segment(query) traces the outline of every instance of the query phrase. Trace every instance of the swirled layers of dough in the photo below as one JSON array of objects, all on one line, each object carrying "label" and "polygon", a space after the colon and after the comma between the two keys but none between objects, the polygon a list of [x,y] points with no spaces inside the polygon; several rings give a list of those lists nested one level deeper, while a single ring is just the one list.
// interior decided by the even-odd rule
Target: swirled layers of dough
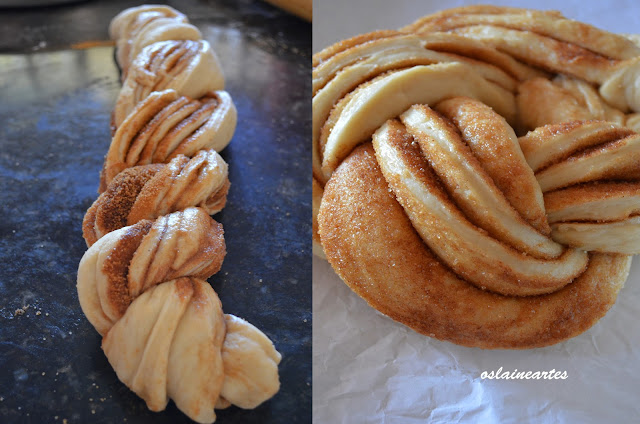
[{"label": "swirled layers of dough", "polygon": [[386,182],[371,144],[356,148],[339,167],[326,186],[320,209],[319,220],[323,247],[332,266],[349,287],[379,311],[425,335],[471,347],[519,349],[546,346],[571,338],[587,330],[605,314],[613,304],[627,277],[631,261],[629,256],[592,253],[586,270],[570,284],[550,294],[525,297],[504,296],[480,289],[457,276],[435,256],[422,240]]},{"label": "swirled layers of dough", "polygon": [[214,408],[221,408],[233,404],[243,408],[253,408],[273,396],[279,389],[278,369],[280,355],[266,336],[246,321],[230,315],[224,316],[219,299],[209,284],[204,280],[219,271],[225,254],[223,228],[199,208],[189,208],[159,218],[154,222],[148,220],[111,232],[96,242],[83,256],[78,270],[78,294],[83,311],[98,332],[104,336],[102,345],[106,355],[121,381],[146,401],[152,411],[163,410],[171,397],[182,411],[197,422],[209,423],[215,420]]},{"label": "swirled layers of dough", "polygon": [[551,125],[539,128],[520,138],[520,145],[529,164],[536,173],[536,177],[543,192],[553,239],[563,244],[590,251],[640,254],[640,173],[640,135],[616,124],[602,121],[585,121]]},{"label": "swirled layers of dough", "polygon": [[[377,31],[339,42],[313,56],[313,111],[312,154],[314,189],[321,196],[322,188],[338,165],[357,144],[369,140],[376,129],[388,119],[396,117],[414,104],[432,104],[454,96],[465,96],[477,98],[491,106],[517,127],[515,96],[519,82],[547,74],[523,64],[492,47],[467,37],[449,33],[409,34],[396,31]],[[314,252],[322,256],[319,237],[314,229]],[[314,209],[314,227],[316,227],[316,213]]]},{"label": "swirled layers of dough", "polygon": [[[446,119],[426,106],[414,106],[400,117],[401,121],[389,121],[374,134],[373,141],[378,162],[387,181],[418,232],[432,251],[457,274],[481,288],[509,295],[532,295],[552,292],[566,285],[583,272],[589,259],[584,251],[567,250],[533,227],[513,205],[530,214],[529,220],[539,223],[544,217],[544,209],[536,182],[519,149],[515,135],[502,118],[482,103],[462,98],[455,98],[439,104],[437,110],[451,120]],[[508,191],[515,194],[515,187],[523,188],[511,203],[498,187],[502,181]],[[499,169],[492,168],[496,155],[503,158]],[[509,181],[500,179],[506,175],[511,177]],[[538,225],[548,231],[546,223]]]},{"label": "swirled layers of dough", "polygon": [[220,301],[208,282],[194,278],[179,278],[152,287],[134,300],[120,320],[116,322],[103,339],[102,348],[121,381],[145,401],[151,411],[163,410],[170,399],[195,422],[208,423],[216,420],[214,409],[222,409],[232,404],[246,409],[254,408],[271,397],[279,390],[278,367],[281,357],[269,339],[258,329],[242,319],[223,313]]},{"label": "swirled layers of dough", "polygon": [[480,99],[494,108],[511,122],[515,123],[515,93],[519,81],[543,74],[519,63],[507,55],[473,40],[453,34],[405,34],[387,31],[367,34],[337,44],[314,56],[313,83],[313,158],[314,177],[322,184],[326,182],[337,165],[355,145],[368,139],[380,125],[417,103],[432,104],[449,97],[463,95]]},{"label": "swirled layers of dough", "polygon": [[629,129],[601,121],[586,121],[544,126],[519,139],[503,117],[478,100],[456,96],[430,106],[416,105],[383,125],[373,134],[373,143],[355,149],[330,177],[321,197],[318,214],[318,236],[328,260],[347,285],[380,311],[424,334],[465,345],[487,348],[530,348],[556,343],[585,331],[606,313],[613,303],[628,274],[631,254],[640,251],[639,223],[636,215],[640,209],[639,167],[640,136]]},{"label": "swirled layers of dough", "polygon": [[221,91],[212,92],[198,100],[179,95],[175,90],[170,89],[152,93],[135,107],[115,133],[108,151],[101,177],[100,192],[104,192],[112,179],[121,171],[132,166],[167,162],[180,154],[191,157],[201,150],[206,149],[222,150],[229,142],[235,130],[237,115],[236,109],[228,93]]},{"label": "swirled layers of dough", "polygon": [[213,91],[224,89],[224,77],[218,59],[207,41],[184,41],[170,40],[151,44],[143,49],[136,57],[129,71],[119,95],[113,112],[114,128],[119,127],[135,106],[153,92],[173,89],[183,96],[198,99]]},{"label": "swirled layers of dough", "polygon": [[618,62],[640,56],[640,48],[623,36],[614,34],[583,23],[565,18],[561,13],[509,8],[477,6],[450,9],[440,13],[424,17],[401,30],[411,32],[452,32],[464,35],[493,46],[522,62],[558,73],[569,74],[593,83],[603,83]]},{"label": "swirled layers of dough", "polygon": [[169,40],[201,40],[201,33],[197,28],[189,23],[185,15],[170,7],[157,5],[144,5],[124,10],[112,19],[109,28],[110,38],[116,41],[116,59],[122,71],[123,81],[126,77],[129,67],[144,47],[157,42]]},{"label": "swirled layers of dough", "polygon": [[183,155],[178,155],[167,164],[157,164],[136,166],[125,170],[116,175],[107,188],[87,211],[83,223],[83,235],[89,247],[107,233],[128,225],[132,225],[144,219],[151,219],[192,206],[200,207],[210,215],[217,213],[225,206],[230,183],[228,177],[228,166],[219,154],[213,150],[201,150],[191,159]]},{"label": "swirled layers of dough", "polygon": [[528,348],[550,345],[578,335],[599,320],[613,304],[628,275],[631,254],[640,253],[640,136],[633,131],[639,119],[640,101],[636,83],[640,60],[640,47],[630,39],[564,18],[560,13],[491,6],[472,6],[443,11],[423,18],[399,31],[378,31],[341,41],[313,56],[313,147],[314,253],[325,257],[349,287],[380,311],[422,333],[459,344],[487,348]]},{"label": "swirled layers of dough", "polygon": [[226,252],[222,225],[216,222],[200,208],[188,208],[183,211],[173,213],[159,218],[154,221],[145,220],[109,233],[91,246],[81,260],[78,272],[78,291],[81,306],[86,316],[100,334],[105,335],[114,323],[123,315],[132,300],[152,286],[175,278],[190,276],[206,279],[220,270]]},{"label": "swirled layers of dough", "polygon": [[640,93],[635,82],[640,74],[640,47],[625,36],[610,33],[587,24],[565,18],[558,12],[550,12],[489,6],[472,6],[451,9],[422,18],[401,30],[408,32],[453,32],[488,44],[524,63],[559,74],[565,74],[595,85],[603,99],[610,105],[623,112],[640,112]]},{"label": "swirled layers of dough", "polygon": [[540,78],[532,78],[519,85],[517,99],[518,111],[522,130],[532,130],[544,125],[583,120],[602,120],[620,124],[636,131],[640,130],[640,114],[636,113],[626,114],[607,103],[593,86],[584,81],[563,75],[559,75],[551,80]]}]

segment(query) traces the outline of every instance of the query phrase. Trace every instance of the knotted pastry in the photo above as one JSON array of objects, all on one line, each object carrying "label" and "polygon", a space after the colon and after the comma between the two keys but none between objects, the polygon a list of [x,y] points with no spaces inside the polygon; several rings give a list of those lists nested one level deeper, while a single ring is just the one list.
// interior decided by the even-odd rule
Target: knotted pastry
[{"label": "knotted pastry", "polygon": [[114,127],[118,128],[137,104],[155,91],[162,91],[168,89],[173,89],[182,96],[198,99],[213,91],[224,89],[224,77],[218,59],[207,41],[182,41],[170,40],[151,44],[143,49],[137,56],[129,69],[128,73],[118,97],[114,110],[113,121]]},{"label": "knotted pastry", "polygon": [[[515,134],[502,118],[484,104],[465,98],[453,98],[438,105],[437,110],[444,118],[425,106],[414,106],[400,117],[401,121],[389,121],[376,132],[373,139],[379,164],[388,183],[405,209],[415,228],[432,251],[455,272],[479,287],[510,295],[527,295],[549,293],[566,285],[583,271],[587,263],[587,253],[572,249],[566,250],[543,233],[549,233],[544,217],[544,207],[534,176],[519,150]],[[504,158],[496,164],[495,157]]]},{"label": "knotted pastry", "polygon": [[201,33],[197,28],[189,23],[185,15],[168,6],[152,5],[141,5],[143,6],[129,8],[123,11],[113,18],[109,27],[110,38],[116,41],[116,60],[122,71],[123,80],[126,78],[130,64],[134,61],[143,48],[153,43],[169,40],[201,40]]},{"label": "knotted pastry", "polygon": [[174,90],[169,89],[159,92],[153,92],[135,107],[115,133],[105,159],[99,191],[103,192],[114,177],[123,170],[133,166],[168,162],[179,155],[191,157],[203,149],[222,150],[229,142],[235,130],[237,113],[230,96],[224,91],[211,92],[206,96],[197,100],[181,96]]},{"label": "knotted pastry", "polygon": [[159,218],[154,222],[146,220],[110,233],[94,244],[82,258],[78,274],[78,295],[85,315],[103,337],[103,350],[122,382],[144,399],[151,410],[157,411],[165,408],[170,397],[181,410],[197,422],[214,422],[214,409],[234,404],[244,408],[253,408],[275,394],[279,388],[277,366],[281,357],[266,336],[244,320],[229,315],[223,316],[220,301],[210,285],[202,280],[219,271],[225,251],[222,227],[199,208],[190,208]]},{"label": "knotted pastry", "polygon": [[150,411],[164,410],[170,397],[180,410],[198,423],[212,423],[217,419],[213,408],[222,409],[232,404],[245,409],[253,409],[279,391],[278,367],[281,357],[269,339],[255,327],[240,318],[222,312],[219,299],[209,284],[202,280],[191,278],[182,278],[157,285],[139,296],[130,306],[125,314],[105,335],[102,344],[103,350],[121,381],[145,400]]},{"label": "knotted pastry", "polygon": [[550,239],[541,191],[511,129],[502,118],[485,105],[470,98],[453,98],[436,105],[435,110],[423,105],[413,106],[396,120],[390,120],[373,135],[373,144],[356,149],[338,168],[325,187],[318,217],[319,231],[325,254],[336,271],[351,288],[382,312],[427,335],[469,346],[488,348],[529,348],[549,345],[581,333],[603,316],[613,303],[628,274],[630,257],[591,253],[564,247]]},{"label": "knotted pastry", "polygon": [[[327,48],[313,56],[313,113],[312,154],[314,189],[314,198],[318,204],[324,186],[337,166],[357,144],[368,140],[376,129],[389,119],[399,115],[412,105],[436,103],[451,96],[462,95],[478,98],[494,108],[513,124],[517,124],[515,97],[519,82],[545,74],[515,60],[511,57],[477,41],[454,34],[409,34],[396,31],[377,31],[348,39]],[[322,256],[316,222],[317,208],[314,207],[313,218],[314,252]]]},{"label": "knotted pastry", "polygon": [[587,269],[580,276],[560,290],[546,295],[522,297],[503,296],[476,287],[458,277],[436,257],[419,236],[382,175],[371,143],[355,149],[339,167],[325,188],[319,218],[323,246],[330,263],[346,284],[379,311],[425,335],[465,346],[487,348],[530,348],[550,345],[580,334],[600,319],[613,304],[628,274],[631,261],[629,256],[591,253]]},{"label": "knotted pastry", "polygon": [[487,348],[529,348],[549,345],[580,334],[600,319],[611,307],[628,274],[632,254],[640,252],[640,154],[640,137],[632,130],[640,119],[640,101],[635,82],[640,64],[640,47],[631,39],[567,19],[559,13],[489,6],[473,6],[448,10],[425,17],[398,31],[378,31],[339,42],[313,56],[313,148],[314,252],[325,257],[345,283],[378,310],[424,334],[463,345]]},{"label": "knotted pastry", "polygon": [[88,210],[83,221],[83,235],[89,247],[105,234],[128,225],[132,225],[144,219],[154,219],[160,216],[192,206],[198,206],[210,215],[217,213],[225,206],[227,194],[230,186],[227,163],[213,150],[201,150],[191,159],[183,155],[178,155],[167,164],[142,165],[126,169],[117,175]]}]

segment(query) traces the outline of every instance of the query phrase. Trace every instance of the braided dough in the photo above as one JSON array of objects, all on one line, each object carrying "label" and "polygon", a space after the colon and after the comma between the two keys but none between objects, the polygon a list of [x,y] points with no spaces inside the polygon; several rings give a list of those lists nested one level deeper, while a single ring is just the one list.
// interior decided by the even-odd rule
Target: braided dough
[{"label": "braided dough", "polygon": [[279,389],[278,365],[281,357],[268,337],[250,323],[232,315],[224,314],[218,296],[206,280],[220,270],[226,251],[222,226],[210,217],[224,208],[230,184],[227,164],[218,153],[230,142],[236,127],[236,110],[229,94],[224,91],[224,80],[218,60],[207,42],[200,39],[200,32],[179,12],[164,6],[141,6],[125,10],[113,19],[109,30],[117,45],[117,57],[124,83],[112,116],[113,136],[100,177],[99,197],[88,210],[83,221],[83,235],[89,248],[79,264],[77,288],[81,306],[87,318],[103,337],[102,348],[119,379],[146,402],[151,411],[164,410],[170,398],[191,419],[200,423],[212,423],[216,420],[215,410],[233,405],[243,408],[255,408],[276,394]]},{"label": "braided dough", "polygon": [[105,234],[144,219],[153,219],[171,212],[182,210],[190,206],[198,206],[209,214],[214,214],[222,210],[226,203],[226,197],[230,186],[227,164],[215,150],[201,150],[191,159],[183,155],[178,155],[167,164],[155,164],[135,166],[128,168],[116,175],[107,188],[87,211],[83,223],[83,235],[89,247]]},{"label": "braided dough", "polygon": [[78,293],[83,312],[103,338],[103,349],[119,378],[146,401],[151,410],[158,411],[165,408],[169,398],[173,399],[181,410],[197,422],[211,422],[215,421],[214,407],[224,407],[230,403],[246,408],[253,408],[275,394],[279,389],[277,366],[281,357],[266,336],[257,329],[241,319],[231,316],[224,317],[219,299],[209,284],[204,280],[219,271],[225,252],[222,227],[200,208],[189,208],[159,218],[154,222],[145,220],[109,233],[92,245],[81,260],[78,273]]},{"label": "braided dough", "polygon": [[577,335],[589,328],[612,306],[627,276],[631,261],[629,257],[609,254],[592,254],[587,270],[577,279],[560,290],[548,295],[525,297],[507,297],[477,288],[454,274],[426,247],[387,185],[378,165],[371,144],[357,148],[341,166],[325,188],[319,219],[323,248],[332,266],[349,287],[379,311],[425,335],[471,347],[492,348],[529,348],[550,345]]},{"label": "braided dough", "polygon": [[110,38],[116,41],[116,60],[122,72],[123,79],[126,78],[130,64],[134,61],[144,47],[157,42],[169,40],[198,40],[202,38],[199,30],[189,23],[185,15],[168,6],[150,5],[142,5],[142,6],[126,9],[113,18],[109,27]]},{"label": "braided dough", "polygon": [[191,99],[185,96],[179,96],[175,90],[170,89],[158,92],[153,92],[135,107],[115,133],[108,151],[101,176],[100,192],[104,191],[113,178],[121,171],[132,166],[167,162],[179,155],[194,156],[199,150],[210,149],[220,151],[229,143],[235,130],[237,113],[230,96],[224,91],[211,92],[200,99]]},{"label": "braided dough", "polygon": [[640,136],[634,132],[640,105],[635,86],[640,49],[631,39],[564,18],[560,13],[489,6],[472,6],[443,11],[420,19],[398,31],[378,31],[339,42],[313,56],[313,161],[314,251],[324,256],[347,285],[378,310],[424,334],[463,345],[486,348],[533,348],[557,343],[587,330],[608,311],[627,278],[632,254],[640,253],[640,144]]},{"label": "braided dough", "polygon": [[173,89],[182,95],[192,98],[201,98],[209,92],[224,89],[224,79],[218,59],[207,41],[182,41],[170,40],[151,44],[143,49],[136,57],[123,84],[114,109],[114,128],[119,127],[135,106],[153,92]]}]

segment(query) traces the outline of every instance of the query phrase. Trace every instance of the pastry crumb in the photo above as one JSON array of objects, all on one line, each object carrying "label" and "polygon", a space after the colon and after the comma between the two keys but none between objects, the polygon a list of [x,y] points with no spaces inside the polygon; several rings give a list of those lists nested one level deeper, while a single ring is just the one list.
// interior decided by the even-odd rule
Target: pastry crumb
[{"label": "pastry crumb", "polygon": [[14,315],[15,316],[23,315],[27,311],[30,306],[28,303],[27,305],[23,306],[22,307],[15,310]]}]

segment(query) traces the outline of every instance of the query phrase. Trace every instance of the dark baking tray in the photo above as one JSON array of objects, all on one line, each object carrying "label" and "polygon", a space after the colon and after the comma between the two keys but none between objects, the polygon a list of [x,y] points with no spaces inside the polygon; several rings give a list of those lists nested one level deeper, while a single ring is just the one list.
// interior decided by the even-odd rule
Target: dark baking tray
[{"label": "dark baking tray", "polygon": [[[81,232],[82,215],[95,199],[100,168],[110,142],[109,121],[120,85],[111,47],[69,49],[76,42],[107,39],[106,27],[113,15],[136,2],[115,1],[82,3],[43,9],[0,10],[0,243],[0,423],[123,423],[176,423],[191,422],[170,402],[165,412],[148,412],[145,403],[119,381],[100,348],[100,337],[83,316],[76,294],[76,267],[86,248]],[[234,407],[218,412],[219,423],[302,423],[311,421],[311,256],[310,130],[311,126],[310,25],[261,2],[187,1],[173,4],[195,23],[216,50],[226,73],[227,87],[238,110],[238,125],[233,140],[221,155],[229,163],[231,186],[226,209],[213,217],[224,225],[228,253],[221,271],[209,280],[221,299],[225,312],[241,316],[268,334],[284,357],[280,365],[281,391],[272,399],[254,410],[247,411]],[[29,304],[23,315],[15,311]]]}]

